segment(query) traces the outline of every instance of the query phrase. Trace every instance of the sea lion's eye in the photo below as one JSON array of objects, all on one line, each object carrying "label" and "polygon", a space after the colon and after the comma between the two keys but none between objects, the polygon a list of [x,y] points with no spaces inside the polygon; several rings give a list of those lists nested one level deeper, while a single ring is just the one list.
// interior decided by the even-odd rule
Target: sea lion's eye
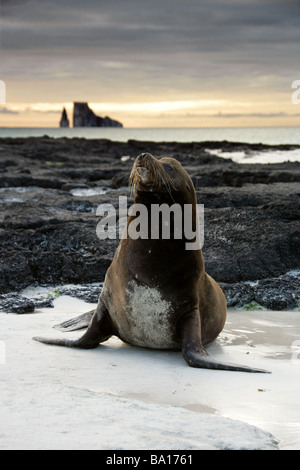
[{"label": "sea lion's eye", "polygon": [[165,170],[167,173],[171,173],[173,171],[173,167],[169,164],[164,163],[163,165]]}]

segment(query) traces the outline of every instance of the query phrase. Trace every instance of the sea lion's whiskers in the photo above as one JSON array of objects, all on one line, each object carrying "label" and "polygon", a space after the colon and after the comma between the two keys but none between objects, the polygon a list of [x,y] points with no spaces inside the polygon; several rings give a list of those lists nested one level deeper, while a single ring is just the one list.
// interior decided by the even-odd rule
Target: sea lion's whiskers
[{"label": "sea lion's whiskers", "polygon": [[129,179],[129,191],[131,196],[133,196],[134,195],[136,191],[137,179],[137,174],[136,172],[137,164],[135,163],[130,174]]},{"label": "sea lion's whiskers", "polygon": [[[176,190],[176,187],[172,179],[165,171],[162,165],[158,162],[154,160],[148,160],[145,166],[150,172],[153,180],[157,189],[161,189],[165,188],[173,201],[175,204],[175,202],[172,196],[172,190]],[[136,186],[138,182],[138,176],[137,171],[138,164],[136,160],[129,177],[129,187],[130,195],[133,196],[136,190]]]}]

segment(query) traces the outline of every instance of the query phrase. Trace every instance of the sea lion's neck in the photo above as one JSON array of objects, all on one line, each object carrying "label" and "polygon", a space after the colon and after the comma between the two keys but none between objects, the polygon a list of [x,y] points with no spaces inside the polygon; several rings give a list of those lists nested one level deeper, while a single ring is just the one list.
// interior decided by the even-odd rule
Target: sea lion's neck
[{"label": "sea lion's neck", "polygon": [[148,207],[152,204],[169,204],[171,205],[175,203],[174,199],[171,194],[169,194],[165,192],[154,191],[148,190],[150,191],[137,191],[134,203],[137,204],[143,204]]}]

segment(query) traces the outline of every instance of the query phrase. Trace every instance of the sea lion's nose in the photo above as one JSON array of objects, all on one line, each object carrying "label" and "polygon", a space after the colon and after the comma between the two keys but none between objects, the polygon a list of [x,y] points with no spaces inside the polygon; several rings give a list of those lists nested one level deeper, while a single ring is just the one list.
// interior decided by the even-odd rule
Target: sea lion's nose
[{"label": "sea lion's nose", "polygon": [[151,161],[151,155],[148,153],[143,153],[139,155],[138,158],[138,159],[141,163],[144,159],[149,161],[150,159]]}]

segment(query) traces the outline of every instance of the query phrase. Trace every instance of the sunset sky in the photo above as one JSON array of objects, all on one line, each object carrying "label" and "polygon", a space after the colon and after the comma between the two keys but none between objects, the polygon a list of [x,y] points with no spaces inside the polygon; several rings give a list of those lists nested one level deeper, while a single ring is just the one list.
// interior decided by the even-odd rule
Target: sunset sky
[{"label": "sunset sky", "polygon": [[125,127],[236,127],[259,126],[298,126],[300,122],[300,105],[291,104],[292,82],[300,78],[300,0],[69,0],[1,0],[0,45],[0,79],[6,83],[6,104],[0,105],[0,127],[57,127],[63,105],[71,118],[73,101],[86,101],[99,116],[107,115],[122,122]]}]

